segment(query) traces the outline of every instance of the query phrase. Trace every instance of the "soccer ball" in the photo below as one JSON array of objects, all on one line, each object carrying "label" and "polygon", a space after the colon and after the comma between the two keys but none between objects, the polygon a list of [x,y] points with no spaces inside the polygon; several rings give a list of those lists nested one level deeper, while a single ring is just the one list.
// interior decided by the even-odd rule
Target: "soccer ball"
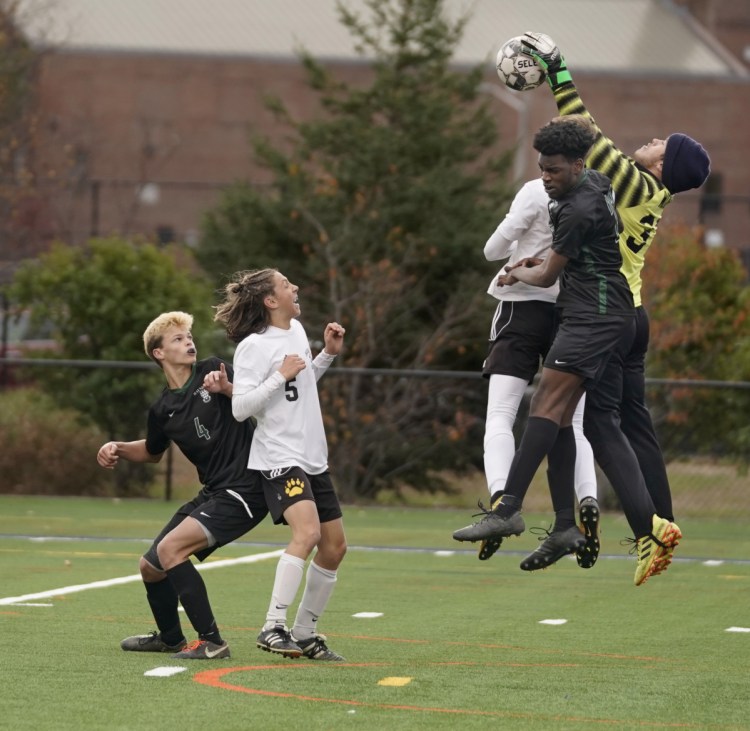
[{"label": "soccer ball", "polygon": [[523,52],[521,44],[521,36],[516,36],[505,42],[497,53],[496,62],[497,73],[502,82],[508,87],[517,91],[526,91],[536,88],[545,81],[546,75],[544,71],[532,57]]}]

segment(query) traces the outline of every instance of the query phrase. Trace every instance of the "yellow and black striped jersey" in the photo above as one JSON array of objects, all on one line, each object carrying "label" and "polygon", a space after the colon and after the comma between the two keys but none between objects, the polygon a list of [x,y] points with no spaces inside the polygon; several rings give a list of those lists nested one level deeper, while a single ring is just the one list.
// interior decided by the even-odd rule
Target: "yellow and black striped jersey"
[{"label": "yellow and black striped jersey", "polygon": [[552,90],[561,116],[575,114],[586,116],[594,126],[596,137],[586,161],[587,166],[604,174],[610,179],[615,195],[616,207],[620,217],[622,229],[618,240],[623,260],[622,271],[628,281],[636,307],[641,305],[641,273],[646,253],[652,243],[665,206],[671,201],[672,197],[666,187],[655,177],[618,149],[612,141],[604,135],[583,103],[573,82],[568,82]]}]

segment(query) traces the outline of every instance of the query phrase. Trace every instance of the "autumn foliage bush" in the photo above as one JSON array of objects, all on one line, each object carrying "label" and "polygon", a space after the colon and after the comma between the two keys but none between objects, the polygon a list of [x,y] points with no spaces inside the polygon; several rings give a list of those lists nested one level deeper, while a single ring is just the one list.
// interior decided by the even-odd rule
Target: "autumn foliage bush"
[{"label": "autumn foliage bush", "polygon": [[80,415],[73,410],[56,408],[48,396],[33,388],[0,391],[0,492],[15,494],[103,496],[111,493],[112,474],[100,467],[96,461],[97,450],[106,439],[97,428],[81,424]]},{"label": "autumn foliage bush", "polygon": [[722,457],[746,464],[750,453],[750,390],[739,386],[731,387],[731,382],[750,382],[750,290],[748,273],[735,250],[728,248],[711,249],[704,246],[698,231],[684,227],[662,228],[649,256],[644,271],[644,299],[651,321],[651,338],[646,375],[655,378],[715,382],[710,386],[672,386],[658,391],[650,401],[660,423],[660,436],[665,447],[675,456],[682,454]]}]

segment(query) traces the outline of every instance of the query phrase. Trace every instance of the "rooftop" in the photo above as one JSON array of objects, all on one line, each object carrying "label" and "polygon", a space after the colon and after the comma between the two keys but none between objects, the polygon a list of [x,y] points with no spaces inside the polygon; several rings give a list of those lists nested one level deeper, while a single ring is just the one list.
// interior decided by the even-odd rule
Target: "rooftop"
[{"label": "rooftop", "polygon": [[[320,59],[342,61],[359,59],[348,31],[338,18],[335,0],[111,0],[26,0],[21,24],[35,45],[79,52],[200,55],[293,58],[300,45]],[[445,0],[445,9],[452,18],[469,12],[471,18],[454,58],[457,64],[492,63],[497,49],[508,38],[528,30],[544,31],[557,41],[572,68],[600,72],[733,77],[748,77],[746,69],[687,13],[668,0]],[[344,5],[366,19],[371,15],[365,0],[343,0]]]}]

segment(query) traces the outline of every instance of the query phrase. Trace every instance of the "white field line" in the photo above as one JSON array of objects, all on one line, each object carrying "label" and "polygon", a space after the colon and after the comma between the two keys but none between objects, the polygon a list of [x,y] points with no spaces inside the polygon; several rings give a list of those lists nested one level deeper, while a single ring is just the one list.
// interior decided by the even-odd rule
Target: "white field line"
[{"label": "white field line", "polygon": [[[18,603],[70,594],[93,589],[103,588],[140,581],[142,580],[140,574],[126,576],[83,584],[75,585],[14,597],[0,598],[0,605],[12,605]],[[224,559],[202,564],[196,564],[196,568],[200,571],[257,562],[278,557],[282,554],[284,549],[280,549],[275,551],[245,556],[232,559]]]}]

